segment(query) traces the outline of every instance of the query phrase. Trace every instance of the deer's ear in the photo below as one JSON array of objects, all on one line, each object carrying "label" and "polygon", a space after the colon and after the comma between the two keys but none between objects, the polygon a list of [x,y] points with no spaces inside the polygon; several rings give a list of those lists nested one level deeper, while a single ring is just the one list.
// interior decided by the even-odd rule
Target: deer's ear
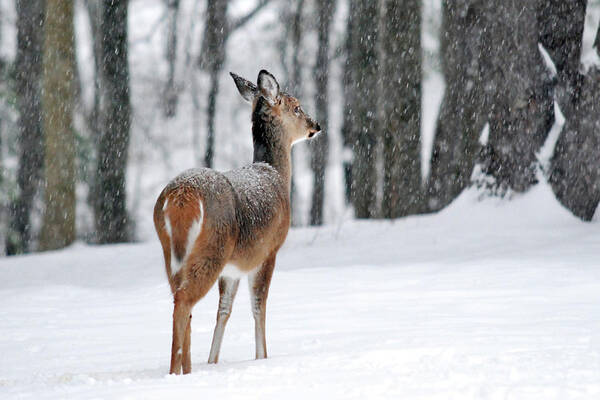
[{"label": "deer's ear", "polygon": [[278,101],[279,95],[279,85],[274,76],[265,70],[261,70],[259,73],[257,82],[260,93],[271,105],[275,105]]},{"label": "deer's ear", "polygon": [[256,85],[249,81],[241,77],[234,73],[230,72],[230,74],[232,77],[240,94],[246,101],[251,102],[253,101],[258,91]]}]

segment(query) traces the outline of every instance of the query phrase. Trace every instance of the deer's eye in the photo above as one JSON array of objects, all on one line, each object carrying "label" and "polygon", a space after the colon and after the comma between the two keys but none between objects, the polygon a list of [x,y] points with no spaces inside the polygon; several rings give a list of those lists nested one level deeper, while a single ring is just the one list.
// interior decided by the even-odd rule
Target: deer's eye
[{"label": "deer's eye", "polygon": [[302,109],[298,106],[296,106],[293,111],[294,111],[295,114],[298,115],[300,114],[301,110]]}]

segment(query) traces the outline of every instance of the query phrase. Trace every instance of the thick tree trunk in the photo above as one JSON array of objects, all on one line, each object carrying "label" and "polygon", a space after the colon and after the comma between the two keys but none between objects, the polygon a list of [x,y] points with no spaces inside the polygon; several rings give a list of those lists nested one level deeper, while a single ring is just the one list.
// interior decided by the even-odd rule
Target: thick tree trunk
[{"label": "thick tree trunk", "polygon": [[126,174],[131,116],[131,107],[130,102],[127,30],[128,0],[104,0],[101,29],[103,62],[101,71],[102,97],[105,102],[102,129],[99,143],[95,198],[95,218],[96,236],[99,243],[110,243],[130,241],[129,222],[126,205]]},{"label": "thick tree trunk", "polygon": [[557,142],[552,160],[549,181],[558,200],[567,208],[580,218],[587,221],[591,220],[600,201],[600,126],[600,69],[593,67],[585,76],[581,87],[582,91],[573,109],[569,114],[565,114],[566,122]]},{"label": "thick tree trunk", "polygon": [[19,165],[17,177],[17,182],[19,189],[18,197],[12,206],[10,215],[11,233],[7,236],[6,249],[7,254],[16,254],[29,251],[31,238],[31,214],[34,198],[42,178],[44,159],[44,144],[43,140],[41,98],[42,49],[44,29],[45,0],[20,0],[16,2],[17,14],[17,52],[15,64],[17,105],[19,112]]},{"label": "thick tree trunk", "polygon": [[376,147],[379,137],[379,122],[377,118],[378,85],[379,69],[377,54],[378,28],[378,2],[369,0],[353,0],[350,9],[354,9],[355,33],[352,42],[353,47],[350,61],[354,77],[355,93],[352,107],[348,112],[354,113],[354,121],[351,127],[353,132],[350,136],[355,139],[354,146],[354,158],[352,168],[352,186],[351,190],[356,218],[374,218],[377,213],[376,195],[377,191],[376,152]]},{"label": "thick tree trunk", "polygon": [[[579,74],[581,47],[585,17],[585,1],[563,3],[557,0],[553,0],[542,16],[553,25],[553,30],[542,30],[542,42],[555,62],[558,75],[557,100],[565,117],[566,121],[556,145],[550,168],[549,181],[556,196],[562,204],[580,218],[587,221],[591,220],[600,201],[600,134],[600,68],[594,66],[584,75]],[[599,55],[600,27],[595,41]]]},{"label": "thick tree trunk", "polygon": [[538,2],[537,16],[540,42],[548,52],[556,67],[559,79],[574,88],[578,79],[581,54],[581,48],[587,0],[574,0],[570,1],[558,0],[547,0]]},{"label": "thick tree trunk", "polygon": [[485,27],[486,16],[480,0],[467,0],[455,1],[445,0],[443,4],[441,45],[442,67],[446,83],[446,87],[438,118],[433,146],[429,175],[427,183],[426,208],[430,211],[440,210],[456,198],[469,183],[479,149],[478,138],[485,123],[483,83],[481,73],[481,59],[484,52],[482,37]]},{"label": "thick tree trunk", "polygon": [[61,248],[73,242],[75,238],[75,139],[72,124],[73,101],[74,87],[73,82],[75,63],[74,57],[73,2],[65,0],[47,0],[45,27],[45,37],[43,57],[43,113],[45,142],[45,175],[46,179],[45,198],[45,210],[39,246],[42,251]]},{"label": "thick tree trunk", "polygon": [[327,135],[328,129],[328,113],[329,61],[329,32],[335,8],[335,1],[325,0],[318,0],[316,10],[317,14],[318,44],[318,48],[316,62],[314,70],[316,87],[315,103],[317,120],[321,126],[324,133],[312,140],[311,147],[311,167],[313,171],[313,188],[310,215],[310,225],[322,225],[323,221],[323,211],[325,192],[325,173],[328,161],[329,143],[329,139]]},{"label": "thick tree trunk", "polygon": [[417,213],[422,209],[420,155],[421,77],[421,1],[412,0],[401,3],[391,0],[385,2],[383,22],[382,49],[385,56],[382,61],[382,74],[385,78],[382,95],[384,116],[383,126],[384,160],[383,202],[382,207],[383,215],[387,218],[396,218]]},{"label": "thick tree trunk", "polygon": [[483,59],[485,75],[486,91],[489,97],[488,117],[489,125],[489,140],[482,154],[482,171],[495,179],[493,189],[501,194],[510,189],[517,192],[524,192],[536,183],[536,153],[544,142],[554,121],[552,83],[538,48],[537,7],[538,1],[507,0],[503,2],[486,2],[486,13],[489,19],[483,36],[486,55]]}]

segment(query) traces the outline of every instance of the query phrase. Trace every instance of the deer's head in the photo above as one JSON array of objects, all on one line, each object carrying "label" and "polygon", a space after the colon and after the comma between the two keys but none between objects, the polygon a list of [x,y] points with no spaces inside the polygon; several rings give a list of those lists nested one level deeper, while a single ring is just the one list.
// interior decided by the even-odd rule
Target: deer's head
[{"label": "deer's head", "polygon": [[261,119],[282,125],[282,133],[285,137],[280,139],[290,145],[296,142],[313,137],[316,134],[321,131],[319,124],[306,114],[302,108],[298,99],[284,92],[281,92],[277,81],[274,76],[265,70],[261,70],[258,76],[257,85],[233,73],[230,73],[241,95],[244,99],[252,104],[253,120],[255,114],[262,118]]}]

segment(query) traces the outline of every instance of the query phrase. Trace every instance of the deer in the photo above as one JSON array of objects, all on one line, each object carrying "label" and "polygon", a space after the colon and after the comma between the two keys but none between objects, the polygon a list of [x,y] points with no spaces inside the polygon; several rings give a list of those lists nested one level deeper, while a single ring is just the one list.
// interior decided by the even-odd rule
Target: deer
[{"label": "deer", "polygon": [[219,303],[208,363],[217,363],[224,332],[241,278],[247,276],[255,327],[255,359],[267,358],[265,333],[266,303],[277,254],[285,240],[290,226],[291,150],[293,144],[313,137],[321,131],[319,124],[306,114],[297,99],[281,90],[275,77],[266,70],[260,70],[256,84],[230,72],[241,97],[252,105],[251,119],[252,123],[253,163],[224,173],[208,168],[196,168],[185,171],[170,181],[160,194],[154,207],[154,224],[163,252],[166,271],[174,303],[170,374],[191,374],[191,357],[190,353],[192,308],[206,294],[218,279]]}]

